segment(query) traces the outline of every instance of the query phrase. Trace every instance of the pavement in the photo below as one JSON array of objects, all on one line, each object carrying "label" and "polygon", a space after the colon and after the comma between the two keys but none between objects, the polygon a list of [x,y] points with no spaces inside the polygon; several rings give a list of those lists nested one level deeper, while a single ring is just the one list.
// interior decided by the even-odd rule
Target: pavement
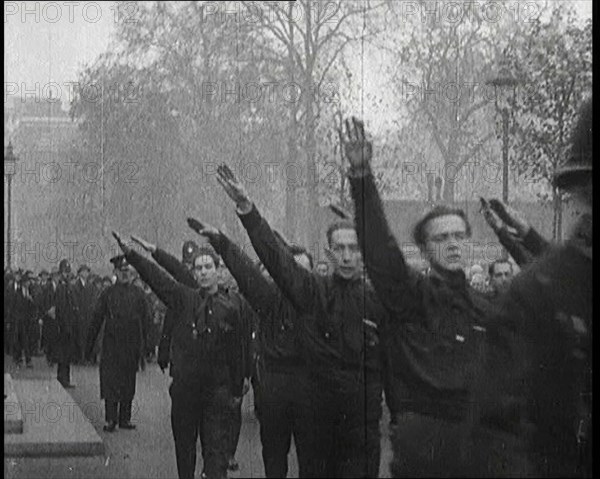
[{"label": "pavement", "polygon": [[[108,433],[102,430],[104,423],[104,404],[99,397],[99,375],[97,366],[72,366],[72,380],[77,387],[67,392],[102,440],[104,445],[104,454],[99,456],[33,457],[4,457],[4,477],[10,479],[40,478],[55,479],[126,479],[154,479],[177,478],[175,454],[170,421],[170,398],[168,393],[169,375],[162,373],[156,364],[148,364],[145,370],[137,374],[136,395],[133,405],[132,420],[137,426],[137,430]],[[258,424],[253,411],[253,396],[251,391],[244,397],[242,430],[236,456],[241,470],[230,474],[230,478],[249,477],[264,477]],[[10,373],[15,381],[48,381],[56,377],[56,367],[50,369],[43,358],[34,358],[34,369],[16,369],[9,357],[5,356],[5,372]],[[380,477],[390,477],[388,466],[392,456],[388,436],[387,426],[389,418],[385,407],[382,422],[382,456]],[[290,452],[288,477],[298,477],[298,469],[293,444]],[[196,475],[199,479],[202,469],[201,449],[198,442],[198,457]]]}]

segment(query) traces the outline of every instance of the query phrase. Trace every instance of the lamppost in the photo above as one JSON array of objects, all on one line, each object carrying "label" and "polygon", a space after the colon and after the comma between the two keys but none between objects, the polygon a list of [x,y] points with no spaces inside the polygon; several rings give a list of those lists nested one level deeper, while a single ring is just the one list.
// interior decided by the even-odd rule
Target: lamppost
[{"label": "lamppost", "polygon": [[509,125],[511,110],[514,106],[516,98],[516,87],[519,82],[512,74],[507,65],[506,59],[501,62],[500,68],[496,77],[486,81],[486,85],[492,85],[494,88],[494,97],[496,112],[501,115],[502,123],[502,148],[503,174],[502,196],[504,203],[508,202],[509,159],[508,155]]},{"label": "lamppost", "polygon": [[7,258],[7,265],[10,269],[12,261],[12,255],[11,216],[11,211],[12,193],[11,189],[12,183],[12,178],[16,172],[16,161],[19,159],[14,155],[12,143],[9,141],[4,159],[4,173],[7,178],[7,232],[7,246],[6,250]]}]

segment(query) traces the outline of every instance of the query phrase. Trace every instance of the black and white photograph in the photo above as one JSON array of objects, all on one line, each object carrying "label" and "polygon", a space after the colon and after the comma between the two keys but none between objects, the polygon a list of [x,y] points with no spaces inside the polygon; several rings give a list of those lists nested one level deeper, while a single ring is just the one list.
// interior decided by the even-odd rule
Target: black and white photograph
[{"label": "black and white photograph", "polygon": [[4,5],[4,473],[6,479],[442,478],[593,477],[592,322],[592,221],[593,0],[358,0],[202,1],[6,1]]}]

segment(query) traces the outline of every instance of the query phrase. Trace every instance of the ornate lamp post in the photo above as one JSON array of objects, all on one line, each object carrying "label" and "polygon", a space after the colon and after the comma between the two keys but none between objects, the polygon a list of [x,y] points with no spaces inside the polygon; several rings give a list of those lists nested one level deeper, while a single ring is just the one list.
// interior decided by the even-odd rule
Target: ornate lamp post
[{"label": "ornate lamp post", "polygon": [[16,172],[16,163],[18,159],[14,154],[12,144],[9,140],[4,159],[4,173],[7,180],[7,246],[6,250],[7,258],[7,265],[10,269],[12,261],[12,247],[11,224],[11,214],[12,192],[12,178]]},{"label": "ornate lamp post", "polygon": [[509,124],[511,111],[515,104],[516,96],[516,88],[519,82],[512,74],[507,65],[507,62],[503,59],[497,77],[488,80],[485,84],[494,86],[494,92],[495,106],[497,113],[501,115],[502,123],[502,142],[503,178],[502,196],[504,203],[508,202],[508,197],[509,159],[508,154]]}]

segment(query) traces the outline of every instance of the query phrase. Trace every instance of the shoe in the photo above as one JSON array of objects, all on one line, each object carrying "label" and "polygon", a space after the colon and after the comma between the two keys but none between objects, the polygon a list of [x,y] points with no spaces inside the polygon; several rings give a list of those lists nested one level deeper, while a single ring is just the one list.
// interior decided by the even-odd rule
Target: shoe
[{"label": "shoe", "polygon": [[239,470],[239,465],[235,458],[231,458],[228,462],[228,467],[227,467],[229,471],[234,471],[234,472]]},{"label": "shoe", "polygon": [[129,422],[125,423],[119,423],[119,428],[121,429],[132,430],[136,429],[136,425],[133,424]]},{"label": "shoe", "polygon": [[117,423],[115,422],[109,422],[108,424],[103,427],[103,430],[107,432],[114,432],[116,428]]}]

